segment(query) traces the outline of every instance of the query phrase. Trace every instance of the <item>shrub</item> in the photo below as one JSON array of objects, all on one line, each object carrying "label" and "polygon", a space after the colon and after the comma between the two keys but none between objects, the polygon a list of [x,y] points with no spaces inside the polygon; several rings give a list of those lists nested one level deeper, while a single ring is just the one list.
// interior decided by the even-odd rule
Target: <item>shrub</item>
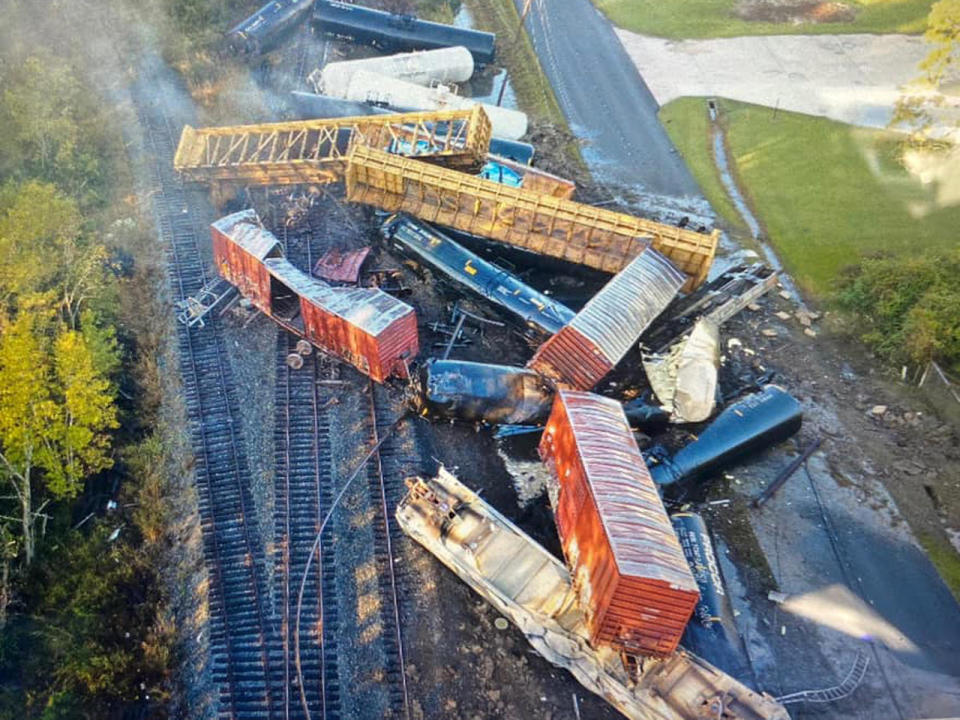
[{"label": "shrub", "polygon": [[843,276],[838,297],[840,307],[855,317],[861,329],[861,339],[883,358],[893,363],[938,361],[951,368],[960,367],[960,289],[957,284],[960,273],[960,250],[951,254],[933,254],[910,258],[880,256],[866,259]]}]

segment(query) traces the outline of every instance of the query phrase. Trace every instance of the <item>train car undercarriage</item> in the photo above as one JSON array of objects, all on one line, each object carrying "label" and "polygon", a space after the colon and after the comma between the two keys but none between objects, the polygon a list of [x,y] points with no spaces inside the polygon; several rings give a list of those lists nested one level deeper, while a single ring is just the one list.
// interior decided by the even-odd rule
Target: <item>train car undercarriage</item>
[{"label": "train car undercarriage", "polygon": [[587,640],[589,633],[568,572],[562,563],[443,468],[435,479],[408,479],[410,490],[395,513],[400,527],[520,628],[533,647],[551,663],[569,670],[584,687],[599,695],[632,720],[698,720],[717,717],[727,720],[790,720],[786,710],[769,695],[752,690],[693,654],[681,649],[662,660],[621,654],[609,647],[594,648]]}]

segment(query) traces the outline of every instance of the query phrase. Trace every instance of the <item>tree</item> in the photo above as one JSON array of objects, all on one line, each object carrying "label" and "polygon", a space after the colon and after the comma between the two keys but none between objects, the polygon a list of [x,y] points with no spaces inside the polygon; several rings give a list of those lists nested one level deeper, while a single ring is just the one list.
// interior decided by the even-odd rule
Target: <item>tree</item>
[{"label": "tree", "polygon": [[[0,340],[0,474],[12,488],[20,509],[20,536],[25,564],[29,565],[34,558],[36,539],[35,526],[37,518],[49,500],[76,497],[86,477],[111,466],[109,431],[118,427],[112,385],[96,362],[97,356],[81,333],[52,321],[55,337],[51,342],[45,335],[46,328],[33,313],[21,313]],[[37,505],[37,479],[42,479],[46,497]]]},{"label": "tree", "polygon": [[0,215],[0,308],[10,315],[17,303],[28,297],[36,306],[46,303],[59,310],[64,320],[71,329],[79,329],[82,312],[100,295],[110,291],[112,268],[106,248],[83,231],[80,212],[75,201],[62,195],[52,184],[29,182],[6,191],[8,205]]},{"label": "tree", "polygon": [[922,74],[898,103],[891,125],[909,131],[911,144],[915,146],[928,147],[945,139],[941,122],[957,127],[957,119],[942,112],[948,100],[944,93],[948,86],[959,81],[958,70],[960,66],[960,0],[939,0],[932,7],[928,17],[928,28],[923,38],[934,46],[919,67]]},{"label": "tree", "polygon": [[76,203],[58,192],[53,185],[35,182],[5,187],[5,206],[0,213],[0,307],[9,313],[16,298],[49,290],[54,286],[60,269],[55,259],[63,254],[61,248],[69,244],[75,244],[80,232],[81,219]]},{"label": "tree", "polygon": [[0,461],[3,467],[3,475],[12,488],[20,507],[21,543],[26,564],[32,563],[35,550],[35,522],[45,503],[36,508],[33,494],[34,476],[42,447],[44,434],[56,416],[56,403],[52,400],[48,364],[35,333],[35,322],[32,314],[24,314],[6,330],[0,344]]},{"label": "tree", "polygon": [[97,201],[107,179],[105,158],[111,154],[111,139],[95,97],[81,81],[69,63],[43,51],[36,51],[33,55],[13,60],[4,76],[0,96],[0,122],[5,131],[0,135],[0,173],[8,177],[40,179],[55,183],[83,202]]}]

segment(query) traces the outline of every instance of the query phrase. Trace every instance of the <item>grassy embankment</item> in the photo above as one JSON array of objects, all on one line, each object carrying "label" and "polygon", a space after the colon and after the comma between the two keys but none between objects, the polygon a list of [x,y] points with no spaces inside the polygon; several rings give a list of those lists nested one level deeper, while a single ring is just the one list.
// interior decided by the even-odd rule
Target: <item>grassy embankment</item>
[{"label": "grassy embankment", "polygon": [[932,534],[921,532],[918,535],[918,540],[943,580],[950,589],[955,598],[960,602],[960,556],[949,542]]},{"label": "grassy embankment", "polygon": [[934,0],[853,0],[854,19],[843,22],[768,22],[749,20],[734,15],[739,0],[686,0],[682,3],[658,2],[642,2],[638,0],[593,0],[617,27],[640,33],[671,38],[693,38],[732,37],[746,35],[865,33],[920,33],[925,29],[927,15]]},{"label": "grassy embankment", "polygon": [[[948,249],[956,246],[956,228],[960,226],[960,207],[936,207],[934,186],[924,186],[896,161],[897,136],[888,132],[858,128],[831,120],[720,99],[720,114],[737,182],[786,267],[805,291],[820,300],[830,296],[840,270],[865,255],[879,251],[908,255],[923,249]],[[736,227],[743,224],[730,202],[713,161],[705,99],[683,98],[665,105],[659,116],[714,207]]]}]

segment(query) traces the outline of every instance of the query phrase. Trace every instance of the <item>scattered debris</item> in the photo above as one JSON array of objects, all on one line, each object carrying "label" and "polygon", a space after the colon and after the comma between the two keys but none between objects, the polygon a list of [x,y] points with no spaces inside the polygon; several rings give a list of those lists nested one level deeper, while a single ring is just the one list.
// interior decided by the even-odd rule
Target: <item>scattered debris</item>
[{"label": "scattered debris", "polygon": [[370,246],[344,252],[337,249],[332,249],[326,253],[318,260],[313,269],[314,275],[328,281],[358,285],[361,268],[371,250]]}]

